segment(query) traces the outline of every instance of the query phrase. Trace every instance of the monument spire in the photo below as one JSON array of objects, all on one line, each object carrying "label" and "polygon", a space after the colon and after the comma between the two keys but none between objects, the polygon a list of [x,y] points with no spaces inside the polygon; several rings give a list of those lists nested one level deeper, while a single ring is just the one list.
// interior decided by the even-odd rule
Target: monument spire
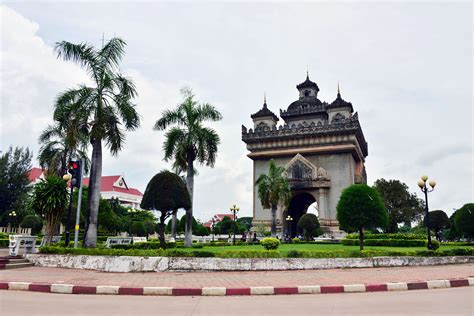
[{"label": "monument spire", "polygon": [[263,105],[265,109],[267,106],[266,96],[266,92],[264,92],[264,104]]},{"label": "monument spire", "polygon": [[337,92],[338,90],[337,95],[338,96],[336,97],[341,98],[340,90],[339,81],[338,82],[338,87]]}]

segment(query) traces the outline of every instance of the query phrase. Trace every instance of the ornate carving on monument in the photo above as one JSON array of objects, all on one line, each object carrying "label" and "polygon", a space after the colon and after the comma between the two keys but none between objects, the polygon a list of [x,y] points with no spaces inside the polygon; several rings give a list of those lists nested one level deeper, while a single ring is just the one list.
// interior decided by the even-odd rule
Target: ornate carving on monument
[{"label": "ornate carving on monument", "polygon": [[318,180],[323,179],[330,179],[328,172],[323,168],[321,167],[320,166],[317,170],[317,178]]}]

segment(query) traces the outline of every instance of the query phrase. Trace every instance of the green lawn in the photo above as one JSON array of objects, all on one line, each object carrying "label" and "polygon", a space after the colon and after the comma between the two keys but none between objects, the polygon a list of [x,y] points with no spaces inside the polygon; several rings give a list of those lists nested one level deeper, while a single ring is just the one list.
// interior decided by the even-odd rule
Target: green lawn
[{"label": "green lawn", "polygon": [[[359,246],[345,246],[341,244],[330,244],[326,245],[324,244],[281,244],[277,250],[282,253],[286,253],[291,250],[322,251],[345,250],[359,250]],[[227,251],[265,251],[262,245],[251,245],[239,246],[206,246],[197,249],[193,248],[178,248],[179,250],[188,251],[207,251],[215,253],[221,253]],[[372,246],[364,246],[364,250],[375,250],[398,251],[409,251],[426,250],[426,247],[394,247]],[[447,250],[457,248],[460,246],[452,246],[444,245],[439,248],[439,250]]]}]

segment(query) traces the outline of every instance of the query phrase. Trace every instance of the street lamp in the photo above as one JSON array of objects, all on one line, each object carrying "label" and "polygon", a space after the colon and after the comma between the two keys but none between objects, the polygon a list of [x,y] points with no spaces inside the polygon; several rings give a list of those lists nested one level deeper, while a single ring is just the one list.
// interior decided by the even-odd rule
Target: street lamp
[{"label": "street lamp", "polygon": [[211,218],[212,224],[212,242],[214,242],[215,234],[215,228],[216,218],[217,220],[216,216],[215,216]]},{"label": "street lamp", "polygon": [[15,211],[13,211],[8,214],[10,218],[8,224],[9,222],[9,224],[11,227],[14,226],[12,222],[14,222],[14,217],[15,219],[17,215]]},{"label": "street lamp", "polygon": [[436,182],[433,180],[429,181],[429,186],[432,188],[428,188],[426,184],[427,180],[428,180],[428,176],[422,176],[418,183],[417,183],[421,190],[424,194],[425,196],[425,205],[426,221],[428,236],[428,249],[432,251],[433,247],[431,242],[430,225],[429,217],[428,198],[428,193],[433,191],[435,186],[436,186]]},{"label": "street lamp", "polygon": [[291,241],[292,235],[292,226],[291,226],[293,219],[289,214],[286,219],[288,227],[289,233],[289,238]]},{"label": "street lamp", "polygon": [[139,212],[136,209],[132,208],[127,210],[127,213],[130,214],[130,237],[132,234],[132,230],[133,216],[132,216],[133,214]]},{"label": "street lamp", "polygon": [[[73,195],[73,191],[74,187],[71,182],[70,185],[70,195],[68,213],[66,225],[66,230],[65,245],[67,248],[70,240],[70,220],[72,205]],[[63,175],[63,180],[67,182],[69,182],[70,181],[72,177],[71,174],[67,173]]]},{"label": "street lamp", "polygon": [[235,237],[236,221],[236,214],[239,210],[239,207],[234,204],[230,209],[233,213],[234,226],[233,229],[233,245],[235,245]]}]

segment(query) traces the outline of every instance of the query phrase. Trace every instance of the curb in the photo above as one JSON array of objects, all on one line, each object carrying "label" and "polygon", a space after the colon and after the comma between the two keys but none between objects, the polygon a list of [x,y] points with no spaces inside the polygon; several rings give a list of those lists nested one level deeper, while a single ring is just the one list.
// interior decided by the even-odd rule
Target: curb
[{"label": "curb", "polygon": [[278,295],[301,294],[319,294],[342,293],[375,292],[398,291],[404,291],[426,289],[434,289],[456,287],[474,286],[474,276],[473,278],[445,280],[437,280],[375,284],[359,284],[299,286],[291,287],[274,287],[268,286],[237,288],[214,287],[192,288],[150,287],[95,286],[90,286],[66,284],[54,284],[27,282],[10,282],[0,281],[0,290],[27,291],[50,293],[69,294],[125,295],[173,296],[231,296],[254,295]]}]

